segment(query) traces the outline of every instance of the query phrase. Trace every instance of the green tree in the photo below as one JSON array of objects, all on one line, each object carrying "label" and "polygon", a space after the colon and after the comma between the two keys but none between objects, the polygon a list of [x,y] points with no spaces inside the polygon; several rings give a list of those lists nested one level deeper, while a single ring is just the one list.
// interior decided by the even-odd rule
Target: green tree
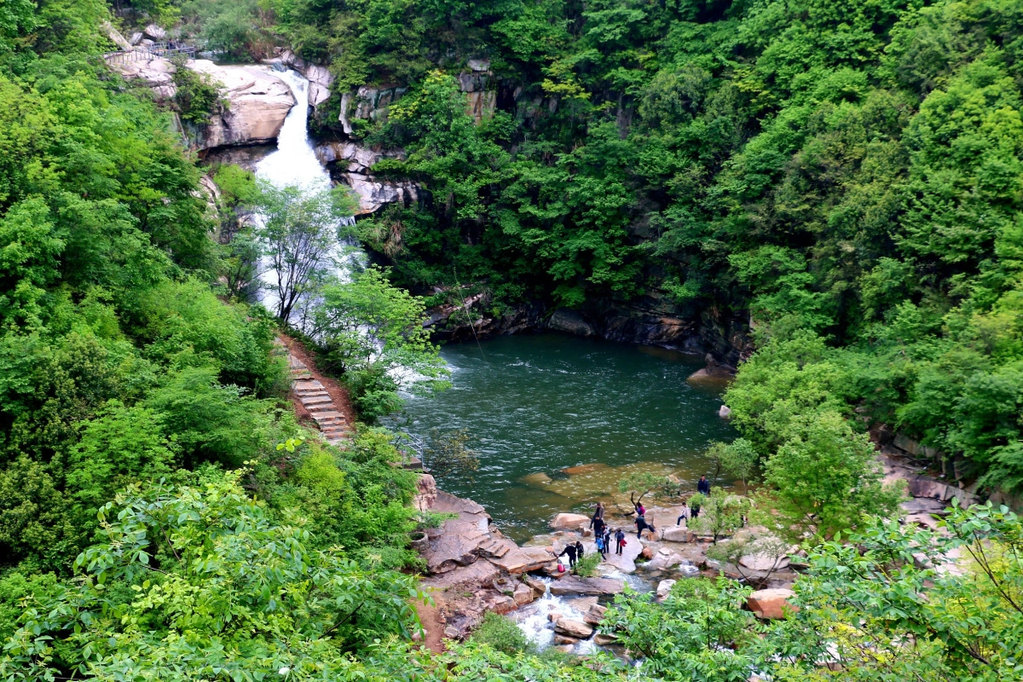
[{"label": "green tree", "polygon": [[341,220],[351,215],[351,200],[343,189],[312,193],[295,186],[277,188],[261,182],[255,202],[262,224],[255,232],[266,261],[268,288],[272,295],[272,304],[277,318],[284,323],[292,321],[292,314],[300,312],[296,307],[308,296],[319,290],[328,272],[334,265],[333,259],[339,256],[340,242],[346,233]]},{"label": "green tree", "polygon": [[364,570],[338,553],[311,549],[308,529],[278,523],[263,506],[249,499],[238,485],[238,474],[221,474],[200,485],[172,488],[158,485],[144,495],[130,488],[102,510],[103,539],[76,559],[79,576],[37,608],[28,608],[0,663],[0,675],[44,680],[77,673],[102,678],[125,676],[150,680],[241,679],[284,674],[294,679],[332,678],[353,680],[364,668],[345,653],[372,645],[380,649],[367,660],[394,658],[386,653],[391,647],[403,658],[400,640],[408,641],[416,619],[409,600],[418,596],[413,577],[390,571]]},{"label": "green tree", "polygon": [[759,507],[772,510],[766,517],[778,535],[798,541],[808,537],[814,541],[825,540],[862,523],[868,515],[892,515],[902,492],[884,484],[875,449],[866,434],[857,434],[842,416],[834,412],[825,411],[800,417],[791,424],[791,437],[766,461],[764,479],[769,491]]},{"label": "green tree", "polygon": [[761,457],[750,441],[744,438],[739,438],[729,443],[715,442],[708,448],[707,455],[716,460],[721,469],[728,475],[738,478],[743,483],[743,495],[747,495],[747,484],[755,474]]},{"label": "green tree", "polygon": [[350,282],[335,281],[324,286],[313,316],[313,333],[320,339],[329,364],[344,373],[346,382],[354,389],[354,399],[362,417],[372,420],[396,410],[401,405],[397,393],[401,389],[424,389],[442,386],[447,370],[424,324],[426,317],[424,301],[388,283],[385,270],[372,267],[353,275]]}]

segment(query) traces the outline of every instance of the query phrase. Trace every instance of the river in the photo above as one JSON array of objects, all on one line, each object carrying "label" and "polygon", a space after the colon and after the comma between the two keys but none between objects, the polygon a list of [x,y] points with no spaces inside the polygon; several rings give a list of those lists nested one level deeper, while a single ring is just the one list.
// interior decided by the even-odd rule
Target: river
[{"label": "river", "polygon": [[465,429],[469,436],[468,446],[479,454],[480,465],[478,471],[438,477],[439,488],[481,503],[506,534],[520,542],[548,530],[548,522],[554,513],[571,510],[588,513],[597,499],[611,500],[622,477],[638,470],[677,475],[693,489],[700,474],[713,474],[713,466],[704,453],[710,441],[734,439],[734,430],[716,414],[721,403],[719,390],[691,386],[685,379],[704,364],[697,358],[662,349],[646,348],[559,335],[519,335],[477,343],[447,345],[441,352],[452,371],[452,388],[429,396],[410,398],[403,412],[387,424],[421,439]]},{"label": "river", "polygon": [[[558,335],[503,337],[479,344],[448,345],[441,353],[452,370],[452,389],[433,395],[411,398],[402,414],[387,424],[421,439],[462,430],[469,434],[468,446],[479,454],[480,468],[471,475],[455,474],[439,477],[440,488],[483,504],[505,533],[520,542],[545,531],[553,513],[572,510],[588,512],[596,500],[610,501],[622,477],[638,470],[677,475],[693,489],[700,474],[711,474],[713,467],[703,453],[710,441],[734,438],[730,425],[718,417],[719,391],[689,385],[685,378],[703,365],[700,359],[661,349],[643,348]],[[306,81],[298,73],[288,71],[277,74],[290,85],[298,101],[285,120],[275,151],[255,164],[257,176],[279,187],[295,184],[313,192],[330,187],[329,175],[316,158],[307,130]],[[325,258],[342,279],[354,263],[351,248],[341,243]],[[264,284],[273,285],[275,273],[264,271]],[[264,304],[273,309],[273,293],[267,290]]]}]

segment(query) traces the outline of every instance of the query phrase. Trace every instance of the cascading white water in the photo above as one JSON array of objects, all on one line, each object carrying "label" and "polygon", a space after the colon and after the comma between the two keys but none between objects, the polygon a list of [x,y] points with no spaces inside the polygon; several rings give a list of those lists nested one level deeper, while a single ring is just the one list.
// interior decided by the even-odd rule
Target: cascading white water
[{"label": "cascading white water", "polygon": [[[552,645],[554,637],[554,625],[550,620],[550,615],[555,612],[566,618],[579,621],[583,620],[584,613],[574,606],[572,600],[552,595],[549,588],[541,598],[513,612],[510,617],[530,641],[542,650]],[[590,653],[596,648],[592,639],[580,641],[574,648],[574,652],[580,654]],[[549,579],[541,578],[539,579],[549,583]]]},{"label": "cascading white water", "polygon": [[[277,76],[289,85],[296,101],[286,117],[277,139],[277,149],[257,163],[255,173],[257,177],[279,188],[290,186],[298,187],[309,194],[329,190],[332,185],[329,174],[316,156],[314,148],[308,136],[308,80],[294,70],[278,71]],[[364,256],[350,240],[339,239],[337,243],[321,260],[321,266],[327,268],[333,276],[345,281],[350,279],[349,273],[364,262]],[[274,310],[278,302],[274,287],[277,282],[277,273],[268,267],[261,267],[260,280],[264,283],[262,302],[268,309]],[[300,301],[293,312],[291,322],[302,328],[306,328],[305,319],[309,301]],[[355,225],[355,217],[340,218],[338,228]]]}]

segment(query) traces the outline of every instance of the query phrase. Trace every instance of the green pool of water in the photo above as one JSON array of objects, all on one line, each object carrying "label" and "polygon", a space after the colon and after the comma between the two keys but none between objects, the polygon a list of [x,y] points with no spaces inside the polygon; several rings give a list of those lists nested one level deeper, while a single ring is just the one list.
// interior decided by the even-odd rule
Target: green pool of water
[{"label": "green pool of water", "polygon": [[632,471],[645,470],[675,474],[693,489],[700,474],[712,474],[713,466],[703,454],[710,441],[734,439],[733,429],[716,414],[721,403],[720,388],[692,386],[685,379],[704,364],[698,358],[660,349],[636,347],[558,335],[504,337],[480,343],[449,345],[441,353],[452,369],[452,389],[429,396],[410,399],[402,415],[388,424],[422,439],[463,429],[470,433],[469,446],[479,454],[480,466],[472,475],[455,474],[439,477],[439,486],[450,493],[471,498],[483,505],[506,534],[519,541],[548,530],[548,521],[556,512],[573,510],[588,513],[598,498],[608,503],[617,493],[619,479]]}]

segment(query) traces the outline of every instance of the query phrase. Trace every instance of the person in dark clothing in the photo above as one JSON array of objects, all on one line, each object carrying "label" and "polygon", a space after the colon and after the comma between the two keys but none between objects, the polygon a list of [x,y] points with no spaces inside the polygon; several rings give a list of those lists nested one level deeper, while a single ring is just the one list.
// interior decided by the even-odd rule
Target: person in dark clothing
[{"label": "person in dark clothing", "polygon": [[643,515],[639,515],[636,519],[637,531],[637,538],[641,539],[643,530],[649,528],[652,533],[656,531],[653,525],[648,523]]},{"label": "person in dark clothing", "polygon": [[697,487],[698,492],[704,495],[710,495],[710,482],[706,478],[706,476],[701,476],[698,482]]},{"label": "person in dark clothing", "polygon": [[611,535],[611,531],[609,527],[605,527],[605,530],[603,536],[604,555],[605,559],[607,554],[610,550]]},{"label": "person in dark clothing", "polygon": [[639,502],[635,502],[635,509],[637,516],[645,516],[645,507]]},{"label": "person in dark clothing", "polygon": [[617,528],[615,533],[616,547],[616,554],[620,555],[623,553],[622,549],[625,544],[625,534],[621,528]]},{"label": "person in dark clothing", "polygon": [[599,537],[599,536],[603,535],[606,525],[602,518],[597,518],[595,517],[592,521],[592,526],[594,531],[594,535]]},{"label": "person in dark clothing", "polygon": [[576,563],[577,557],[577,547],[573,544],[568,544],[562,552],[563,553],[558,554],[558,559],[562,556],[567,554],[569,562],[570,569],[574,569]]},{"label": "person in dark clothing", "polygon": [[582,559],[584,554],[584,547],[581,541],[576,541],[575,545],[577,557],[578,559]]},{"label": "person in dark clothing", "polygon": [[690,512],[690,518],[694,519],[698,518],[701,506],[699,502],[695,502],[691,505]]}]

